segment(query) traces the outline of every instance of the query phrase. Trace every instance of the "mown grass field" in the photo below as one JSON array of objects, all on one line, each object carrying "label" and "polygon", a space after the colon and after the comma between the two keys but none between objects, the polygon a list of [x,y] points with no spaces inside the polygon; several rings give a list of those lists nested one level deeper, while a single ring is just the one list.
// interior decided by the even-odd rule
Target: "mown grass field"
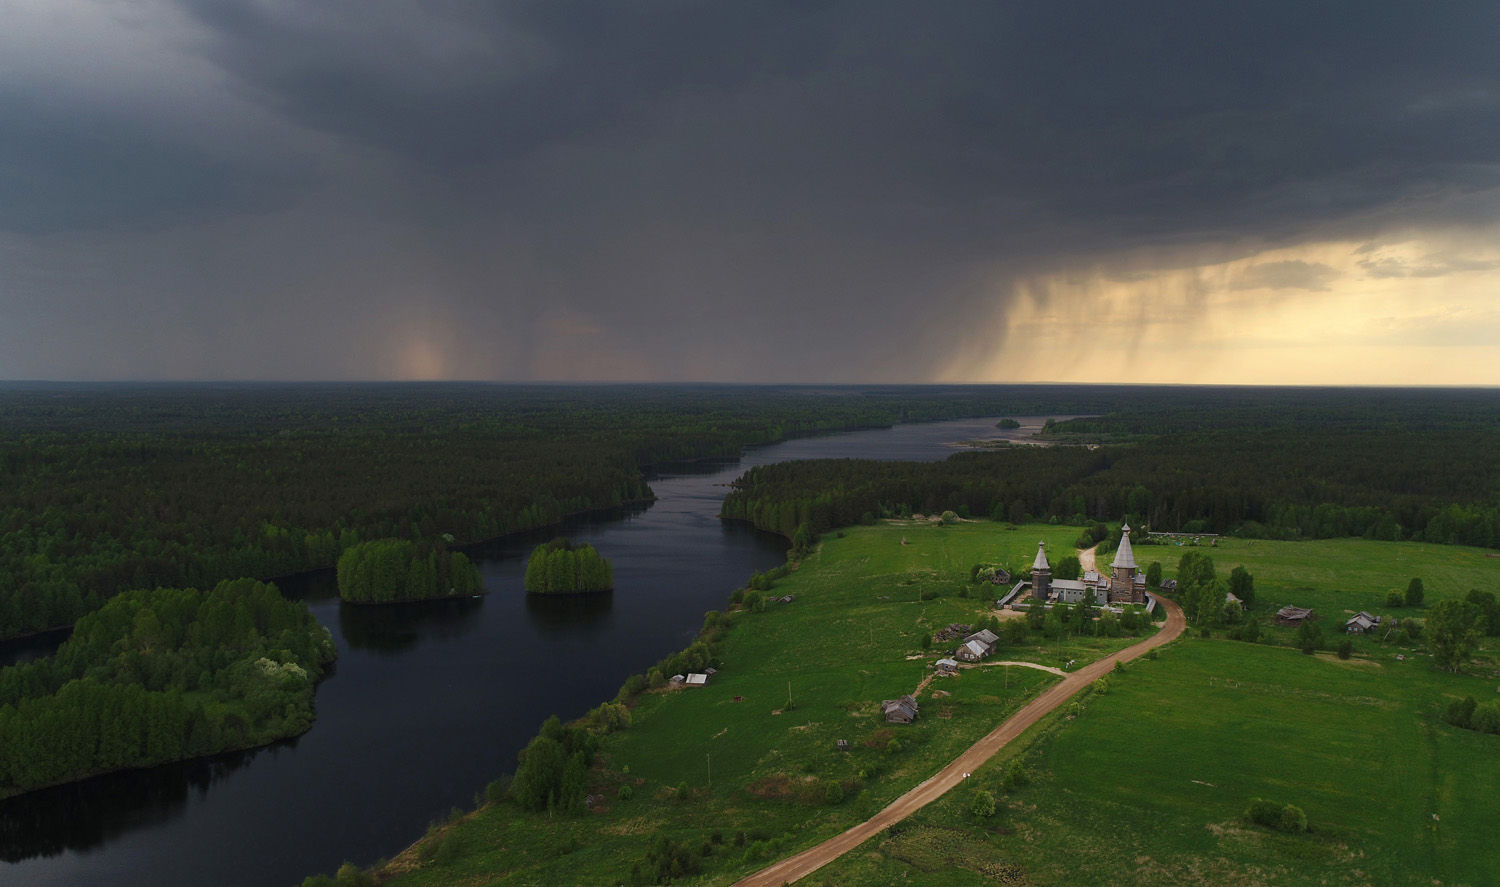
[{"label": "mown grass field", "polygon": [[[921,696],[922,715],[913,726],[886,726],[878,702],[915,691],[943,650],[921,651],[921,637],[952,622],[973,622],[987,613],[998,588],[968,584],[970,565],[979,562],[1029,566],[1039,540],[1046,540],[1056,556],[1071,551],[1077,528],[1030,526],[1011,531],[991,522],[967,522],[948,527],[898,523],[848,529],[842,538],[834,534],[773,592],[794,595],[793,603],[769,603],[763,613],[740,614],[722,647],[723,668],[707,688],[644,694],[633,713],[633,727],[608,737],[591,791],[605,797],[594,812],[580,817],[523,815],[509,805],[492,805],[458,822],[399,859],[387,872],[396,884],[610,884],[625,878],[658,833],[709,851],[698,884],[726,884],[782,855],[805,848],[864,819],[956,756],[1056,677],[1031,668],[993,666],[934,681]],[[1026,646],[1002,647],[1001,657],[1057,665],[1070,658],[1083,662],[1127,645],[1134,639],[1070,639],[1062,647],[1034,640]],[[829,803],[828,786],[837,784],[845,799]],[[619,801],[618,786],[629,783],[634,797]],[[837,739],[850,740],[852,751],[836,751]],[[920,601],[923,590],[938,590],[937,599]],[[734,845],[740,831],[746,832],[745,846]],[[684,783],[689,796],[675,797]],[[724,844],[711,843],[716,830]]]}]

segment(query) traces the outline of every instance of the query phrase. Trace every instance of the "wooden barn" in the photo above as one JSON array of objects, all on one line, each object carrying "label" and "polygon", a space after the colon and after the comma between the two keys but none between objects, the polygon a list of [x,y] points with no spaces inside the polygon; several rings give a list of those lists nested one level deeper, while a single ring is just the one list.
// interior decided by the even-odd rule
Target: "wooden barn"
[{"label": "wooden barn", "polygon": [[886,723],[911,724],[916,718],[919,711],[918,703],[912,695],[908,694],[896,700],[888,700],[881,702]]}]

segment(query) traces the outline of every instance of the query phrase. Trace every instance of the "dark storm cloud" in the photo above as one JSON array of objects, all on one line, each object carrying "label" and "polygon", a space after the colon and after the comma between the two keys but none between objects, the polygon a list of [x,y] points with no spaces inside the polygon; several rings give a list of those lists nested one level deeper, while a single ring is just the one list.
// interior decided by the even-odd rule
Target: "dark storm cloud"
[{"label": "dark storm cloud", "polygon": [[140,121],[115,113],[79,114],[78,109],[47,108],[32,97],[0,95],[0,229],[32,233],[52,233],[79,228],[161,228],[230,213],[264,211],[289,204],[297,190],[313,179],[306,161],[279,165],[230,158],[143,125]]},{"label": "dark storm cloud", "polygon": [[[40,114],[47,86],[12,91],[0,120],[0,226],[15,231],[134,232],[145,219],[246,218],[229,251],[246,271],[233,290],[254,292],[256,263],[278,266],[277,298],[366,306],[389,306],[392,318],[459,316],[465,320],[439,352],[471,354],[496,340],[495,356],[461,360],[449,371],[510,376],[554,373],[535,350],[564,346],[597,355],[599,329],[639,345],[636,363],[598,363],[600,375],[738,378],[922,377],[929,352],[965,334],[976,306],[994,298],[993,279],[1133,245],[1290,241],[1313,232],[1360,232],[1377,223],[1493,222],[1492,209],[1465,198],[1500,186],[1500,7],[1493,3],[952,3],[800,2],[764,3],[417,0],[311,4],[268,0],[177,0],[196,36],[175,48],[222,74],[225,117],[264,115],[278,126],[248,153],[241,138],[187,140],[101,111],[69,107],[66,120]],[[1264,279],[1244,285],[1321,289],[1330,281],[1318,267],[1292,262],[1258,266]],[[195,281],[179,281],[141,309],[186,304],[220,283],[208,264]],[[361,254],[337,238],[347,230],[376,231],[358,272],[332,262]],[[347,354],[329,362],[329,373],[375,374]],[[258,336],[279,328],[249,311]],[[302,254],[259,260],[268,245]],[[370,350],[380,337],[369,331],[350,353]],[[277,236],[256,234],[257,214]],[[913,355],[893,371],[889,354]]]}]

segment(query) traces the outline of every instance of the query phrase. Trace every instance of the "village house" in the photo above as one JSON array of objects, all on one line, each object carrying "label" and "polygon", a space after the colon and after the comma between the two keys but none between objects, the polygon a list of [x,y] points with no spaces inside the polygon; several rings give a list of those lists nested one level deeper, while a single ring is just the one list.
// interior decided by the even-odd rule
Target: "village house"
[{"label": "village house", "polygon": [[911,724],[916,718],[920,709],[914,697],[909,694],[895,700],[886,700],[882,702],[882,709],[887,723]]},{"label": "village house", "polygon": [[998,636],[986,628],[968,636],[955,652],[956,659],[970,662],[982,660],[992,654],[999,640]]},{"label": "village house", "polygon": [[968,640],[958,647],[954,655],[957,659],[968,662],[978,662],[990,654],[991,648],[978,640]]},{"label": "village house", "polygon": [[1381,617],[1372,615],[1365,611],[1361,611],[1346,622],[1346,633],[1364,633],[1373,629],[1381,623]]},{"label": "village house", "polygon": [[951,658],[944,658],[936,661],[936,668],[938,673],[948,675],[956,673],[959,667],[959,662]]}]

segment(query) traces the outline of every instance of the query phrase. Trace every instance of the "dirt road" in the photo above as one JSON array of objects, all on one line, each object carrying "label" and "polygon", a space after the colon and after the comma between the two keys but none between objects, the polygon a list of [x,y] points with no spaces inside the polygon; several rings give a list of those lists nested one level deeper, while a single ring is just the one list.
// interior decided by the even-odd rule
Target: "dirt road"
[{"label": "dirt road", "polygon": [[1081,669],[1047,690],[984,737],[935,775],[917,786],[870,819],[825,842],[740,880],[733,887],[774,887],[801,879],[855,848],[883,830],[901,821],[964,781],[965,775],[974,771],[1009,742],[1112,668],[1116,661],[1129,661],[1178,637],[1186,626],[1183,612],[1175,603],[1164,598],[1157,598],[1168,614],[1165,624],[1155,635]]},{"label": "dirt road", "polygon": [[1084,572],[1093,571],[1097,571],[1097,563],[1096,559],[1097,545],[1090,548],[1079,550],[1077,555],[1080,561],[1081,568]]}]

